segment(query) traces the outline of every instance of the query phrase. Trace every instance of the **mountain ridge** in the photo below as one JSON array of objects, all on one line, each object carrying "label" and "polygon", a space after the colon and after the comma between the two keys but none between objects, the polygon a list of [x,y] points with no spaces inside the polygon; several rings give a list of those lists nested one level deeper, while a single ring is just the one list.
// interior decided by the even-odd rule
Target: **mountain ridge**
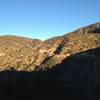
[{"label": "mountain ridge", "polygon": [[33,39],[21,37],[15,36],[0,36],[0,70],[11,69],[13,68],[14,69],[19,71],[24,70],[31,71],[35,70],[46,69],[50,68],[55,65],[61,63],[63,59],[70,56],[70,55],[91,49],[93,48],[100,47],[100,30],[100,22],[97,22],[97,23],[89,25],[85,27],[83,27],[70,33],[60,36],[51,38],[47,40],[43,41],[42,41],[38,39]]}]

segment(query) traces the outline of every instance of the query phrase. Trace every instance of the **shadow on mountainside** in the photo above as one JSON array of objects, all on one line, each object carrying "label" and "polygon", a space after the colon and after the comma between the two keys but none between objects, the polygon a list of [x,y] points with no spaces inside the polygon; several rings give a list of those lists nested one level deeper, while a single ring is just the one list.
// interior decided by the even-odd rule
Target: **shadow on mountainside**
[{"label": "shadow on mountainside", "polygon": [[26,72],[24,71],[20,72],[13,70],[6,71],[0,72],[0,100],[100,100],[100,96],[99,98],[100,92],[100,77],[99,79],[100,73],[99,74],[100,66],[100,48],[94,48],[96,49],[92,49],[79,53],[75,54],[69,57],[62,61],[62,63],[57,65],[52,68],[48,70],[44,70],[31,72]]}]

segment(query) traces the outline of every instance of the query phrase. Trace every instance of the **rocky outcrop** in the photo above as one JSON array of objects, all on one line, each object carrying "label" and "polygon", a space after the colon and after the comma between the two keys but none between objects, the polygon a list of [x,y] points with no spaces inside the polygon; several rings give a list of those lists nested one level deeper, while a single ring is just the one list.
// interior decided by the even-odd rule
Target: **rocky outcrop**
[{"label": "rocky outcrop", "polygon": [[87,33],[100,33],[100,22],[97,22],[97,23],[84,27],[79,29],[73,32],[78,33],[84,33],[82,34]]}]

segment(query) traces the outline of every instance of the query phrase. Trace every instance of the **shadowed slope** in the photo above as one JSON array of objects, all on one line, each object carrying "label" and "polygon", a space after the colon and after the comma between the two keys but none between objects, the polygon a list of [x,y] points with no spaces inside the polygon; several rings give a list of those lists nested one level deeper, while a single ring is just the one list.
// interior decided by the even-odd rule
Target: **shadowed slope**
[{"label": "shadowed slope", "polygon": [[33,72],[20,72],[13,70],[6,71],[0,72],[0,99],[3,100],[98,100],[100,99],[99,95],[100,85],[99,75],[100,57],[100,48],[94,48],[96,49],[91,49],[87,51],[81,52],[73,55],[67,58],[60,64],[46,71],[46,70],[37,71]]}]

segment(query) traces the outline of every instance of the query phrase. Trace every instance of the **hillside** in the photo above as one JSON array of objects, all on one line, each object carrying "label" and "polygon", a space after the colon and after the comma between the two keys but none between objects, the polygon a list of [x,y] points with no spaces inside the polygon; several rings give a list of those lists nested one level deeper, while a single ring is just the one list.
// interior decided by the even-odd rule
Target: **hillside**
[{"label": "hillside", "polygon": [[93,48],[100,47],[100,22],[93,24],[79,29],[68,34],[63,35],[65,36],[60,36],[56,37],[43,41],[36,39],[32,39],[20,37],[14,36],[1,36],[0,39],[0,69],[1,71],[5,70],[14,69],[19,71],[23,70],[30,71],[42,69],[47,69],[52,67],[53,66],[62,62],[62,60],[71,55],[77,53],[88,50]]}]

